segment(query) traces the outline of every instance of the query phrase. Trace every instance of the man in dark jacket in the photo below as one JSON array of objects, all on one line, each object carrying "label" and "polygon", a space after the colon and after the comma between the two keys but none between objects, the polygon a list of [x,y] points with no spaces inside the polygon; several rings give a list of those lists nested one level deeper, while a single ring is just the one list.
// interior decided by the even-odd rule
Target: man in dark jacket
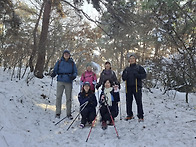
[{"label": "man in dark jacket", "polygon": [[66,99],[67,116],[69,119],[73,119],[72,115],[71,114],[71,105],[72,99],[71,101],[72,95],[72,83],[75,78],[76,78],[77,74],[77,69],[75,64],[72,58],[70,58],[70,52],[67,50],[66,49],[63,53],[63,55],[60,60],[57,61],[54,67],[54,70],[51,76],[54,77],[57,75],[58,75],[57,80],[57,88],[56,105],[56,118],[60,118],[62,102],[62,98],[63,92],[65,89]]},{"label": "man in dark jacket", "polygon": [[129,58],[129,60],[130,66],[126,68],[123,72],[122,77],[123,81],[126,81],[126,105],[127,117],[124,119],[127,120],[133,119],[132,105],[133,99],[133,95],[135,98],[137,106],[138,119],[139,123],[140,121],[144,121],[143,113],[142,96],[142,79],[145,79],[146,77],[146,73],[143,67],[137,64],[136,63],[136,58],[135,54],[131,54]]}]

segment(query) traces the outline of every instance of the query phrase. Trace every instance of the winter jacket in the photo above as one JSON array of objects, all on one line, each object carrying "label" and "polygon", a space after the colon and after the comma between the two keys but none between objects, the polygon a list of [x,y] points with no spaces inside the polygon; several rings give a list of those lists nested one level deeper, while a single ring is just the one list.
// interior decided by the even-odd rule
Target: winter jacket
[{"label": "winter jacket", "polygon": [[94,84],[92,83],[95,83],[96,85],[97,79],[96,74],[92,71],[85,71],[82,75],[80,81],[83,82],[83,83],[88,81],[89,82],[91,86],[91,90],[94,91],[95,87],[94,89]]},{"label": "winter jacket", "polygon": [[111,84],[115,84],[119,85],[120,88],[120,84],[117,79],[115,72],[110,69],[111,70],[108,70],[104,69],[101,74],[100,77],[99,83],[98,81],[96,88],[98,89],[102,84],[103,86],[104,81],[106,80],[110,80],[114,83]]},{"label": "winter jacket", "polygon": [[76,78],[77,74],[77,69],[75,64],[72,58],[69,58],[67,62],[64,58],[65,57],[61,57],[61,59],[57,61],[54,67],[53,76],[54,76],[58,75],[57,80],[57,81],[69,83],[73,83],[71,82]]},{"label": "winter jacket", "polygon": [[127,87],[135,87],[136,85],[136,78],[137,80],[137,85],[138,87],[142,87],[142,79],[145,79],[146,77],[146,72],[142,66],[134,64],[132,64],[124,70],[122,76],[123,81],[127,81]]},{"label": "winter jacket", "polygon": [[[85,92],[80,92],[78,96],[78,101],[79,99],[80,106],[84,104],[84,103],[88,101],[88,103],[85,108],[86,108],[92,111],[96,112],[96,109],[95,109],[97,105],[97,101],[96,97],[94,93],[90,93],[86,94]],[[84,106],[81,108],[80,108],[81,110]]]},{"label": "winter jacket", "polygon": [[[118,114],[119,110],[118,105],[119,100],[120,102],[120,96],[119,92],[114,92],[114,88],[110,93],[112,98],[113,98],[112,102],[112,106],[109,106],[110,111],[113,112],[111,111],[115,112],[116,116],[115,114],[115,118]],[[99,103],[102,105],[106,105],[106,103],[104,100],[103,102],[101,98],[102,96],[103,94],[104,96],[104,91],[103,89],[100,95]]]}]

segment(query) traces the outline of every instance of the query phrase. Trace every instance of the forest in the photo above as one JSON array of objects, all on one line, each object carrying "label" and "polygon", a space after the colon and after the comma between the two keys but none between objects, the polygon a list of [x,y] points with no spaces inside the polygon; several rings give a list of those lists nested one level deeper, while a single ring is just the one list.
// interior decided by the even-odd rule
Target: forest
[{"label": "forest", "polygon": [[[120,81],[123,69],[128,65],[127,56],[134,52],[138,57],[137,62],[145,67],[148,76],[144,83],[144,87],[151,92],[150,88],[156,88],[163,87],[163,94],[169,90],[175,90],[186,93],[186,101],[188,104],[188,94],[196,91],[196,50],[195,46],[196,42],[196,0],[25,0],[0,0],[0,65],[5,71],[9,70],[13,73],[11,78],[19,78],[17,79],[27,78],[27,82],[32,78],[30,73],[33,73],[34,77],[41,79],[45,76],[50,74],[53,67],[57,60],[61,57],[64,50],[67,49],[71,52],[72,57],[76,63],[79,75],[84,71],[87,63],[94,62],[98,64],[102,67],[106,61],[112,62],[112,69],[116,72]],[[93,10],[100,14],[94,19],[84,11],[86,4],[91,5]]]}]

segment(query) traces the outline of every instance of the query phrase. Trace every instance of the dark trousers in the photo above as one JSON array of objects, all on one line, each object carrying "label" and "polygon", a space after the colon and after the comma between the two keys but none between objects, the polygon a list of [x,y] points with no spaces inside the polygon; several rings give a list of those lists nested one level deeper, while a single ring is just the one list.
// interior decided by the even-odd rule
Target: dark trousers
[{"label": "dark trousers", "polygon": [[133,96],[134,96],[137,106],[137,113],[138,113],[137,115],[139,119],[143,118],[143,113],[144,115],[143,111],[142,98],[142,92],[140,87],[137,88],[138,91],[136,93],[136,87],[127,87],[126,100],[126,105],[127,115],[129,116],[133,116],[132,105],[133,100]]},{"label": "dark trousers", "polygon": [[92,122],[95,118],[96,114],[97,113],[88,108],[85,108],[81,113],[82,116],[81,123],[85,125],[86,123],[87,122],[92,123]]},{"label": "dark trousers", "polygon": [[[102,121],[108,121],[106,120],[111,121],[111,118],[109,113],[108,110],[107,106],[103,105],[102,105],[100,109],[100,113],[102,118]],[[110,110],[113,120],[115,116],[116,118],[116,113],[117,112],[113,111]]]}]

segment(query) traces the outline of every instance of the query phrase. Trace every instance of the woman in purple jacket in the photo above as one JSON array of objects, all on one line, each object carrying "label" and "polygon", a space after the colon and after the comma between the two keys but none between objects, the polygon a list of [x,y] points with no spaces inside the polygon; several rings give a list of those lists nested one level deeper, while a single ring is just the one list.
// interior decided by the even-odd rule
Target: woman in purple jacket
[{"label": "woman in purple jacket", "polygon": [[108,79],[113,83],[110,84],[114,85],[118,85],[120,89],[120,84],[117,78],[115,73],[111,68],[111,63],[107,61],[106,63],[105,61],[105,69],[101,72],[99,81],[96,85],[96,89],[100,89],[99,88],[101,85],[103,90],[104,85],[104,81]]}]

